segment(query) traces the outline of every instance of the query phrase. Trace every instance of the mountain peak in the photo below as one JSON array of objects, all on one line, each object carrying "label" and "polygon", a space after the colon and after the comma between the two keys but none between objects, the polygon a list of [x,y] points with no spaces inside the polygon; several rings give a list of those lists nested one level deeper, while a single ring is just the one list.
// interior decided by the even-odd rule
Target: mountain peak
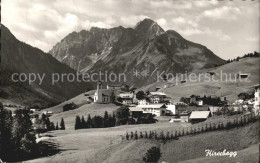
[{"label": "mountain peak", "polygon": [[146,18],[145,19],[137,23],[135,27],[133,28],[136,30],[147,35],[148,34],[150,38],[156,36],[157,36],[165,32],[156,22],[150,19]]}]

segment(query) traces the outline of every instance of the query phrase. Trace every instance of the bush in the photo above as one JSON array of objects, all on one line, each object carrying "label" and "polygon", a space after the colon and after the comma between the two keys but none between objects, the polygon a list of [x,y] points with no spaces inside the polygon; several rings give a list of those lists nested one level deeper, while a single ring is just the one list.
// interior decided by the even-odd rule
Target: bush
[{"label": "bush", "polygon": [[63,111],[73,110],[77,108],[77,105],[76,104],[72,102],[73,103],[65,104],[63,107]]},{"label": "bush", "polygon": [[159,158],[160,160],[161,154],[160,148],[153,146],[155,147],[150,147],[152,148],[148,149],[144,157],[143,158],[144,161],[147,162],[158,162]]}]

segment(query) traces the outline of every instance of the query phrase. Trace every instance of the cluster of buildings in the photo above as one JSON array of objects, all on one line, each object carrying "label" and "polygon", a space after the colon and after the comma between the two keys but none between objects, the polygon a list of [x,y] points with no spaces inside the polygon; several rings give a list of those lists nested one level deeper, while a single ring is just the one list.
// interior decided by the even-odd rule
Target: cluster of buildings
[{"label": "cluster of buildings", "polygon": [[256,114],[254,115],[260,115],[259,104],[260,100],[259,102],[259,94],[260,86],[259,84],[254,86],[254,98],[248,99],[247,100],[239,99],[236,100],[232,103],[228,103],[229,108],[231,108],[235,111],[252,111]]},{"label": "cluster of buildings", "polygon": [[130,110],[133,114],[133,115],[137,114],[136,115],[140,114],[140,112],[145,113],[149,113],[153,114],[157,116],[170,115],[174,115],[175,113],[175,105],[171,104],[167,99],[166,94],[162,92],[151,92],[143,98],[141,99],[137,99],[135,94],[132,92],[120,92],[121,87],[120,86],[114,87],[116,86],[107,86],[104,90],[102,87],[102,82],[98,82],[97,85],[97,89],[94,94],[93,98],[93,102],[98,103],[111,103],[114,98],[120,98],[120,99],[124,105],[128,105]]},{"label": "cluster of buildings", "polygon": [[[190,122],[194,123],[198,122],[203,121],[212,116],[221,109],[221,107],[211,106],[204,106],[202,98],[196,101],[198,107],[194,107],[186,105],[180,102],[178,103],[172,103],[164,92],[160,92],[158,91],[154,92],[150,92],[144,95],[143,99],[137,99],[135,94],[132,92],[124,92],[120,91],[121,87],[119,86],[107,86],[105,90],[102,87],[102,83],[98,81],[97,85],[97,89],[93,97],[93,102],[98,103],[111,103],[115,99],[120,98],[122,104],[129,106],[130,111],[133,117],[137,117],[144,114],[152,114],[156,116],[172,116],[171,122]],[[255,99],[251,101],[249,99],[246,103],[254,106],[254,111],[256,115],[259,115],[259,84],[255,88]],[[233,106],[234,106],[238,103],[245,103],[245,101],[236,100]]]}]

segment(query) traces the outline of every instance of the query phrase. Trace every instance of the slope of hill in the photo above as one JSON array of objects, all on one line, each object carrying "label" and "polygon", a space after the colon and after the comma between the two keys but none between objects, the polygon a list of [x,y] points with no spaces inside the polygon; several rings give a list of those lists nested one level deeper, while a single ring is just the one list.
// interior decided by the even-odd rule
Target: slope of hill
[{"label": "slope of hill", "polygon": [[[178,101],[182,97],[188,97],[193,94],[202,96],[207,95],[214,95],[222,97],[227,97],[228,100],[233,101],[237,99],[237,95],[242,92],[252,92],[254,89],[254,85],[259,84],[259,78],[260,74],[259,69],[259,58],[244,58],[244,59],[217,67],[213,68],[194,71],[192,72],[201,80],[193,81],[195,78],[191,78],[184,83],[180,83],[181,77],[172,79],[168,79],[172,82],[166,82],[162,81],[151,84],[144,87],[140,88],[140,90],[148,91],[154,91],[156,87],[161,88],[160,91],[165,92],[168,96],[172,98],[173,101]],[[250,76],[246,79],[238,80],[237,75],[241,73],[247,74]],[[208,72],[212,72],[216,74],[211,76]],[[208,77],[204,75],[199,76],[199,74],[206,74]],[[226,73],[228,81],[226,80]],[[164,87],[167,85],[167,88]]]},{"label": "slope of hill", "polygon": [[[14,35],[3,25],[1,27],[1,53],[1,71],[2,75],[1,82],[1,101],[14,102],[23,105],[45,105],[57,103],[66,99],[71,98],[88,89],[93,87],[87,83],[69,82],[65,79],[64,82],[60,81],[53,85],[51,81],[53,73],[60,73],[58,74],[67,73],[76,73],[75,71],[65,64],[61,63],[49,54],[47,54],[42,51],[16,39]],[[28,82],[14,82],[11,77],[14,72],[19,74],[23,73],[27,75],[27,78],[30,73],[45,75],[44,79],[41,85],[39,84],[39,80],[35,81],[31,86]]]},{"label": "slope of hill", "polygon": [[[67,36],[54,46],[50,53],[61,62],[65,63],[76,70],[86,72],[103,72],[125,73],[127,77],[127,83],[137,87],[146,85],[148,83],[152,83],[155,81],[156,77],[154,72],[158,71],[163,72],[182,73],[184,72],[198,69],[211,67],[225,63],[225,61],[220,58],[204,46],[189,41],[185,39],[179,34],[172,30],[165,31],[155,22],[149,19],[145,19],[132,28],[125,28],[121,26],[109,29],[103,29],[95,27],[91,28],[90,31],[83,30],[79,32],[73,32]],[[145,70],[152,74],[148,79],[136,78],[132,75],[134,70],[144,71]]]},{"label": "slope of hill", "polygon": [[[246,127],[223,131],[211,132],[195,136],[189,136],[183,137],[176,141],[167,142],[166,144],[159,143],[154,141],[145,140],[131,141],[127,141],[120,144],[116,144],[109,147],[99,152],[95,155],[97,157],[96,161],[101,162],[142,162],[142,158],[145,154],[148,149],[152,146],[156,146],[161,148],[162,156],[159,162],[165,161],[168,162],[179,162],[185,160],[192,159],[205,156],[205,149],[211,149],[215,151],[222,151],[225,149],[228,151],[237,151],[251,146],[255,144],[259,143],[258,137],[259,123],[257,122]],[[223,157],[222,160],[226,160],[226,162],[230,162],[234,158]],[[254,157],[260,152],[256,152],[255,156],[249,161],[253,162],[257,161],[257,157]],[[215,156],[215,159],[211,159],[210,161],[215,162],[219,161]]]},{"label": "slope of hill", "polygon": [[[209,132],[193,136],[188,136],[182,137],[178,140],[168,142],[164,144],[154,141],[142,139],[135,141],[123,141],[122,143],[120,136],[125,135],[126,131],[138,131],[160,130],[164,128],[168,130],[172,130],[179,129],[179,123],[163,123],[134,125],[128,125],[108,128],[73,130],[64,130],[48,132],[47,135],[53,136],[45,139],[48,141],[58,143],[62,153],[52,156],[28,161],[31,162],[66,162],[109,162],[113,163],[126,162],[143,162],[142,158],[147,150],[152,146],[156,146],[161,147],[162,157],[159,161],[174,162],[178,162],[186,160],[196,159],[198,163],[201,157],[205,157],[205,149],[209,148],[216,151],[223,151],[223,149],[227,149],[229,151],[238,151],[239,156],[236,158],[241,158],[241,154],[243,154],[243,158],[247,158],[248,162],[257,162],[259,152],[249,153],[241,153],[249,150],[256,149],[255,147],[259,142],[259,120],[258,122],[242,127],[229,130]],[[212,157],[212,162],[218,162],[219,157]],[[230,162],[230,158],[224,157],[219,159]]]}]

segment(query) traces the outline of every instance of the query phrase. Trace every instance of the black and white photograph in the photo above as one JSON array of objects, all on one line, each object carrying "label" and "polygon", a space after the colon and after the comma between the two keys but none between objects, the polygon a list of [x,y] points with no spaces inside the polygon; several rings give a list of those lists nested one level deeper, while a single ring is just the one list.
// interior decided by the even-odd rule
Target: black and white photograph
[{"label": "black and white photograph", "polygon": [[260,92],[260,0],[254,0],[1,0],[1,5],[0,84],[0,163],[18,162],[31,163],[229,163],[260,163],[260,121],[259,98]]}]

